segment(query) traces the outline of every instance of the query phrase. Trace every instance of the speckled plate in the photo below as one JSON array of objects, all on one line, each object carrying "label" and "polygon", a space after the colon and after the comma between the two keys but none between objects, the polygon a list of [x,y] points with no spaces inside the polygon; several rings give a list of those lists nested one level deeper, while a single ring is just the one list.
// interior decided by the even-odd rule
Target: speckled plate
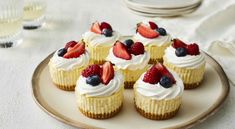
[{"label": "speckled plate", "polygon": [[61,90],[54,86],[50,78],[48,66],[47,64],[52,56],[52,53],[42,61],[36,68],[32,77],[32,91],[33,97],[37,105],[45,112],[54,118],[69,125],[82,128],[98,128],[127,129],[138,129],[149,128],[147,129],[156,128],[189,128],[195,125],[200,122],[204,121],[218,111],[220,106],[222,105],[227,96],[229,92],[229,83],[227,78],[223,70],[219,64],[211,57],[205,53],[206,59],[206,68],[204,80],[201,85],[201,86],[196,89],[192,90],[186,90],[183,95],[182,105],[177,115],[173,118],[168,120],[160,121],[156,121],[147,119],[139,115],[136,111],[134,107],[133,100],[133,90],[125,90],[124,97],[124,104],[123,108],[119,114],[112,118],[104,120],[96,120],[88,118],[83,115],[77,110],[75,97],[74,92],[68,92]]}]

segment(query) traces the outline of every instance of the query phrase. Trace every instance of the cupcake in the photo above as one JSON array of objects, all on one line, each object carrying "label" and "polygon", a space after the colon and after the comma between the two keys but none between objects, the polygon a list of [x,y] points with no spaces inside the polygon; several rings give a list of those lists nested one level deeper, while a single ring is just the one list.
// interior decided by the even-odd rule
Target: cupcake
[{"label": "cupcake", "polygon": [[112,65],[110,62],[106,62],[101,66],[95,64],[88,67],[83,71],[77,82],[76,89],[75,87],[75,92],[78,108],[82,114],[83,114],[88,117],[95,119],[106,119],[112,117],[118,113],[121,110],[123,101],[124,82],[122,74],[116,71],[115,72]]},{"label": "cupcake", "polygon": [[165,29],[160,27],[155,23],[151,21],[144,21],[142,22],[137,24],[137,28],[136,33],[133,37],[133,40],[136,41],[141,42],[144,44],[145,48],[150,54],[150,61],[149,63],[153,64],[157,62],[163,62],[163,57],[165,49],[172,43],[171,40],[171,36],[167,33]]},{"label": "cupcake", "polygon": [[139,78],[141,74],[147,70],[149,66],[148,64],[150,57],[149,53],[145,51],[143,44],[140,42],[136,42],[134,43],[130,38],[123,43],[119,41],[118,40],[110,50],[108,55],[106,59],[107,60],[111,62],[115,65],[115,69],[119,70],[124,76],[125,80],[124,85],[125,83],[125,88],[133,88],[133,85],[138,78]]},{"label": "cupcake", "polygon": [[137,81],[134,86],[134,100],[135,106],[138,112],[143,116],[149,119],[158,120],[170,119],[176,115],[180,107],[181,103],[182,96],[184,89],[183,83],[179,76],[175,73],[171,71],[170,71],[165,67],[161,64],[159,63],[157,64],[152,66],[147,72],[143,73],[139,79]]},{"label": "cupcake", "polygon": [[166,49],[164,57],[164,64],[165,66],[179,74],[184,83],[185,89],[190,89],[198,87],[202,81],[205,69],[205,65],[206,63],[205,58],[202,52],[200,52],[198,45],[195,43],[190,44],[186,44],[182,41],[178,39],[174,39],[172,45]]},{"label": "cupcake", "polygon": [[92,24],[91,29],[87,32],[83,34],[83,39],[87,46],[90,54],[91,56],[91,62],[95,64],[103,64],[105,61],[105,59],[108,54],[109,50],[113,45],[119,38],[119,33],[113,30],[110,24],[103,22],[101,24],[98,22],[96,22]]},{"label": "cupcake", "polygon": [[55,52],[53,56],[50,60],[48,66],[49,64],[49,69],[50,73],[53,83],[61,89],[69,91],[73,91],[75,87],[76,83],[77,80],[80,75],[80,73],[89,63],[89,55],[87,51],[85,49],[85,44],[82,42],[79,43],[75,41],[71,41],[67,43],[65,47],[60,49]]}]

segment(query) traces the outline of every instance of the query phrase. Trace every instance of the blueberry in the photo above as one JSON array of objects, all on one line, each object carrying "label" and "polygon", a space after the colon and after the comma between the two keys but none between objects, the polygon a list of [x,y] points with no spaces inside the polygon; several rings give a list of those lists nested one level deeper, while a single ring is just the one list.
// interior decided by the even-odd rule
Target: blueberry
[{"label": "blueberry", "polygon": [[176,56],[181,57],[186,56],[187,55],[187,51],[186,48],[180,47],[178,48],[176,48],[175,52]]},{"label": "blueberry", "polygon": [[132,39],[128,39],[124,41],[124,44],[129,48],[131,48],[131,45],[134,44],[133,40]]},{"label": "blueberry", "polygon": [[110,29],[106,29],[106,28],[102,30],[102,34],[103,34],[107,37],[111,37],[112,36],[112,32],[114,32]]},{"label": "blueberry", "polygon": [[96,86],[100,84],[101,80],[99,76],[97,75],[92,75],[94,76],[90,76],[86,79],[86,83],[92,85],[92,86]]},{"label": "blueberry", "polygon": [[62,55],[63,57],[66,52],[67,54],[67,49],[63,48],[58,51],[58,56],[62,57]]},{"label": "blueberry", "polygon": [[165,76],[162,76],[160,80],[160,85],[164,87],[165,88],[170,88],[172,85],[172,81],[169,77]]},{"label": "blueberry", "polygon": [[160,35],[165,36],[167,33],[165,29],[163,28],[158,28],[157,31],[158,31]]}]

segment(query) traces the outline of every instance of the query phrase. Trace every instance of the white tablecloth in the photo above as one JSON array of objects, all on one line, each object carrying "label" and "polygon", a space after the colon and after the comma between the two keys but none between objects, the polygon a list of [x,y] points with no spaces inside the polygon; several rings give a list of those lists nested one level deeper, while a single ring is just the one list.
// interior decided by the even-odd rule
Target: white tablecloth
[{"label": "white tablecloth", "polygon": [[[125,34],[133,34],[135,30],[135,24],[145,18],[143,17],[137,16],[129,12],[127,8],[124,7],[121,0],[101,0],[97,1],[91,0],[70,0],[66,1],[62,0],[58,1],[51,0],[47,0],[48,9],[46,14],[47,18],[47,23],[43,28],[36,30],[23,30],[24,37],[24,41],[19,47],[8,49],[0,49],[0,93],[0,129],[65,129],[74,128],[58,121],[44,113],[34,102],[31,93],[31,77],[34,70],[39,63],[49,54],[61,46],[66,42],[70,40],[77,40],[81,38],[81,34],[87,30],[92,22],[96,20],[101,21],[107,21],[112,24],[114,28]],[[235,102],[234,104],[235,96],[235,87],[231,85],[231,91],[227,100],[220,111],[206,121],[194,127],[196,129],[235,129]],[[222,8],[227,4],[226,1],[214,0],[210,1],[219,4],[213,8]],[[178,22],[176,27],[184,27],[183,29],[188,28],[185,24]],[[184,37],[177,29],[173,35]],[[195,22],[193,19],[188,22],[189,25]],[[196,37],[197,41],[203,41],[203,39],[197,40],[201,38]],[[169,22],[174,19],[167,19]],[[208,11],[213,11],[213,9],[209,9]],[[213,32],[208,35],[213,35]],[[210,43],[208,41],[204,43]],[[175,31],[171,29],[170,31]]]}]

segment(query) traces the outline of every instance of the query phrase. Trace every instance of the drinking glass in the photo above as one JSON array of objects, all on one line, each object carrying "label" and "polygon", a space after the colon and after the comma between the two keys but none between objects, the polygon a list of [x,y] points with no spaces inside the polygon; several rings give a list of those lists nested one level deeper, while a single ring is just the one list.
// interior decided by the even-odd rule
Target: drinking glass
[{"label": "drinking glass", "polygon": [[23,0],[0,0],[0,48],[5,48],[14,46],[22,42],[22,27],[23,9]]}]

